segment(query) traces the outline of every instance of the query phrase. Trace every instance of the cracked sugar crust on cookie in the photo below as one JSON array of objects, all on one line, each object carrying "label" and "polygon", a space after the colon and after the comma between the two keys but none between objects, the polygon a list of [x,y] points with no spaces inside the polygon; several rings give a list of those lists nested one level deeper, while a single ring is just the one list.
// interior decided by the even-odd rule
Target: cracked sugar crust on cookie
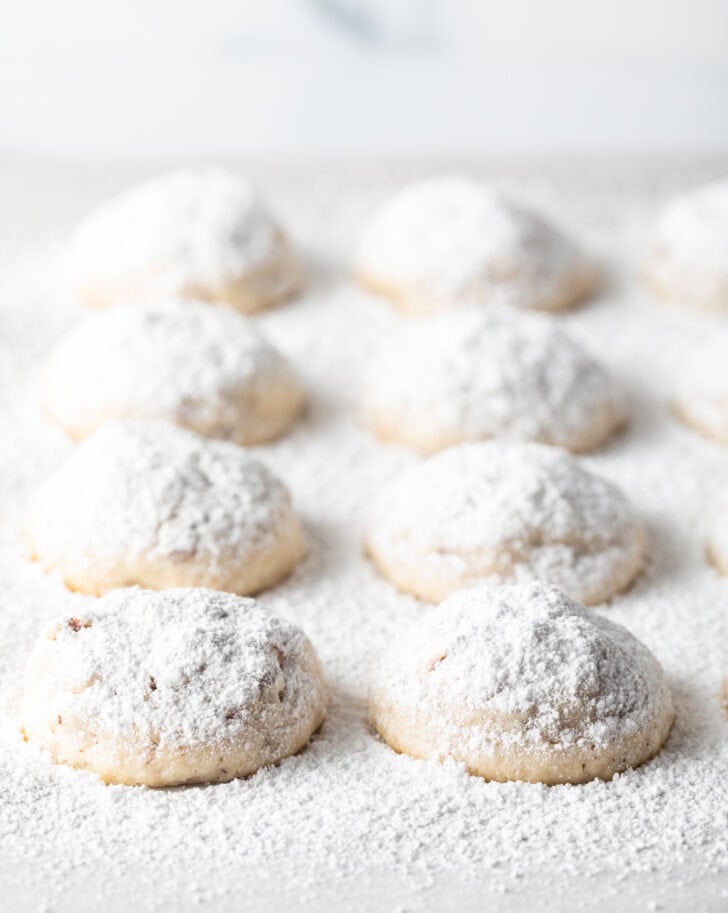
[{"label": "cracked sugar crust on cookie", "polygon": [[368,532],[367,549],[382,573],[401,589],[427,600],[440,601],[459,589],[480,583],[519,583],[538,580],[555,585],[582,602],[591,604],[605,601],[627,586],[641,569],[645,535],[626,498],[613,484],[587,471],[569,453],[543,445],[493,441],[456,446],[418,464],[393,481],[375,501]]},{"label": "cracked sugar crust on cookie", "polygon": [[678,415],[687,423],[704,434],[724,443],[728,443],[728,329],[721,328],[712,330],[710,337],[695,349],[682,367],[673,402]]},{"label": "cracked sugar crust on cookie", "polygon": [[370,701],[372,720],[386,741],[398,750],[421,758],[453,759],[465,764],[470,771],[490,779],[521,779],[548,783],[581,782],[598,777],[604,778],[653,758],[667,738],[674,717],[670,693],[660,665],[648,649],[620,625],[588,612],[555,588],[536,583],[528,585],[474,588],[452,596],[391,645],[375,675]]},{"label": "cracked sugar crust on cookie", "polygon": [[104,203],[82,220],[70,238],[63,265],[69,281],[83,299],[96,306],[160,296],[181,296],[228,303],[245,311],[253,311],[287,297],[299,290],[302,284],[302,269],[287,239],[255,188],[245,180],[223,170],[211,168],[175,171],[133,186]]},{"label": "cracked sugar crust on cookie", "polygon": [[556,444],[576,451],[590,449],[604,442],[626,419],[626,401],[607,371],[548,319],[532,315],[497,312],[480,313],[470,311],[406,327],[386,343],[370,365],[362,396],[362,420],[383,440],[402,444],[428,453],[459,443],[496,437]]},{"label": "cracked sugar crust on cookie", "polygon": [[572,241],[546,219],[490,187],[457,175],[433,178],[408,185],[383,204],[369,222],[359,246],[355,273],[363,284],[391,298],[403,311],[426,315],[470,305],[502,304],[523,308],[554,310],[574,305],[593,291],[596,285],[596,270]]},{"label": "cracked sugar crust on cookie", "polygon": [[168,301],[131,308],[114,308],[87,318],[57,341],[41,371],[41,400],[48,414],[75,438],[86,436],[106,421],[117,419],[164,419],[212,437],[228,438],[242,444],[255,444],[281,435],[300,412],[305,398],[303,389],[290,365],[266,340],[250,320],[226,308],[205,303]]},{"label": "cracked sugar crust on cookie", "polygon": [[205,589],[183,588],[155,592],[135,588],[116,591],[53,623],[39,640],[25,670],[20,714],[26,740],[48,751],[54,761],[93,770],[108,782],[156,786],[227,780],[249,774],[300,750],[325,718],[326,695],[319,664],[311,644],[300,629],[268,612],[253,600]]},{"label": "cracked sugar crust on cookie", "polygon": [[693,306],[719,310],[728,309],[728,179],[721,179],[682,194],[669,201],[658,218],[646,271],[649,282],[662,297]]},{"label": "cracked sugar crust on cookie", "polygon": [[95,594],[134,583],[156,589],[171,586],[205,586],[244,594],[256,592],[280,581],[301,559],[305,551],[304,535],[286,487],[267,467],[234,444],[208,440],[165,423],[121,422],[107,424],[73,450],[67,459],[38,487],[27,508],[24,532],[34,557],[47,570],[59,572],[71,588]]}]

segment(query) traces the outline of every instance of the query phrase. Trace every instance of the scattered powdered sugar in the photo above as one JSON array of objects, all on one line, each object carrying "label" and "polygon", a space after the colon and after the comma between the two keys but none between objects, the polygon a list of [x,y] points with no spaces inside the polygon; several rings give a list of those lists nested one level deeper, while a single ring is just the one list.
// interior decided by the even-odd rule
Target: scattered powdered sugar
[{"label": "scattered powdered sugar", "polygon": [[722,179],[679,195],[669,201],[660,214],[655,227],[650,261],[648,265],[650,277],[661,293],[676,300],[716,308],[725,308],[728,304],[728,191],[728,179]]},{"label": "scattered powdered sugar", "polygon": [[272,547],[291,517],[291,502],[287,489],[269,469],[234,444],[208,440],[169,424],[128,421],[107,424],[73,450],[64,463],[44,480],[30,501],[25,528],[36,555],[44,565],[94,573],[95,567],[119,563],[129,567],[158,559],[205,561],[212,575],[230,563],[243,564],[263,548]]},{"label": "scattered powdered sugar", "polygon": [[356,268],[364,279],[393,290],[400,287],[414,295],[422,293],[424,307],[428,294],[444,302],[443,307],[477,303],[502,304],[519,307],[554,307],[577,276],[588,273],[582,254],[570,240],[544,218],[491,187],[457,176],[446,176],[410,184],[398,192],[373,215],[360,242]]},{"label": "scattered powdered sugar", "polygon": [[[470,718],[485,713],[476,724],[479,745],[583,745],[607,749],[626,736],[644,731],[670,712],[670,697],[661,669],[648,650],[624,628],[598,616],[591,615],[556,589],[536,583],[522,586],[477,588],[459,592],[431,611],[389,649],[374,683],[399,708],[405,707],[423,720],[439,713],[461,719],[461,728],[447,729],[448,742],[472,736]],[[521,725],[508,725],[516,719]]]},{"label": "scattered powdered sugar", "polygon": [[462,441],[495,437],[540,441],[580,450],[596,446],[626,418],[626,403],[606,370],[550,319],[527,314],[465,312],[406,327],[389,339],[370,365],[362,399],[364,420],[384,436],[426,451]]},{"label": "scattered powdered sugar", "polygon": [[396,570],[401,564],[412,578],[421,575],[427,583],[423,587],[442,598],[461,586],[476,582],[522,582],[538,579],[557,585],[579,601],[601,602],[623,587],[639,568],[644,534],[627,500],[613,484],[587,471],[565,451],[538,444],[519,444],[494,441],[455,446],[408,470],[382,493],[374,509],[367,543],[378,561]]},{"label": "scattered powdered sugar", "polygon": [[[633,588],[596,612],[626,626],[662,663],[673,695],[677,717],[666,746],[654,760],[609,782],[550,787],[521,783],[488,783],[465,774],[460,765],[417,761],[396,754],[378,739],[367,723],[366,701],[373,670],[390,642],[423,617],[424,605],[395,591],[362,556],[362,541],[369,504],[417,458],[400,448],[383,447],[357,427],[353,413],[362,369],[371,353],[399,323],[387,305],[329,274],[318,275],[304,298],[261,317],[267,337],[297,365],[311,394],[311,409],[289,437],[256,451],[289,486],[308,532],[309,556],[283,584],[261,595],[259,602],[302,627],[317,650],[331,691],[330,711],[309,749],[252,777],[206,788],[159,790],[104,785],[90,773],[55,765],[22,741],[14,715],[0,717],[0,879],[8,911],[40,909],[61,913],[180,910],[367,910],[492,909],[505,910],[566,909],[720,909],[725,902],[728,817],[728,739],[722,687],[728,668],[728,583],[704,559],[706,520],[719,492],[728,491],[726,449],[686,429],[669,414],[676,369],[710,326],[710,318],[656,303],[633,280],[658,198],[707,176],[705,166],[650,163],[626,167],[611,159],[604,167],[500,164],[529,195],[564,212],[613,263],[612,293],[557,319],[572,336],[599,353],[611,373],[630,391],[633,419],[624,435],[586,461],[589,468],[620,486],[648,528],[648,564]],[[66,455],[70,444],[40,414],[27,392],[27,379],[51,338],[83,313],[41,287],[40,242],[62,240],[82,202],[89,207],[139,172],[30,167],[0,172],[5,222],[0,225],[0,334],[12,359],[0,409],[0,525],[3,535],[39,478]],[[403,173],[353,167],[260,172],[287,221],[319,251],[340,250],[356,236],[363,214],[420,170],[409,164]],[[16,686],[38,633],[61,613],[77,614],[95,607],[93,598],[74,594],[5,547],[0,552],[0,667],[3,695]],[[35,257],[15,253],[22,238]]]},{"label": "scattered powdered sugar", "polygon": [[[289,726],[316,715],[313,706],[322,702],[320,686],[301,668],[306,638],[300,629],[276,617],[253,600],[211,590],[178,588],[156,592],[133,588],[113,591],[73,615],[66,614],[54,622],[38,643],[23,684],[27,699],[43,698],[67,725],[71,716],[87,731],[116,740],[119,746],[129,745],[136,750],[221,748],[244,737],[247,730],[270,724],[269,739],[276,740],[283,708]],[[269,700],[268,691],[276,692],[276,701]]]},{"label": "scattered powdered sugar", "polygon": [[[251,439],[276,422],[280,425],[300,408],[304,396],[290,365],[265,339],[252,321],[225,307],[205,303],[170,301],[126,308],[117,307],[87,318],[56,342],[43,369],[42,400],[52,416],[75,434],[86,435],[107,418],[164,418],[214,436]],[[282,416],[262,416],[266,396],[272,400]]]},{"label": "scattered powdered sugar", "polygon": [[131,187],[93,211],[78,225],[70,239],[66,255],[66,268],[73,283],[81,285],[100,283],[121,284],[143,273],[145,287],[150,294],[171,295],[187,287],[219,286],[259,267],[275,254],[278,236],[276,223],[256,191],[247,181],[220,169],[208,169],[175,171]]}]

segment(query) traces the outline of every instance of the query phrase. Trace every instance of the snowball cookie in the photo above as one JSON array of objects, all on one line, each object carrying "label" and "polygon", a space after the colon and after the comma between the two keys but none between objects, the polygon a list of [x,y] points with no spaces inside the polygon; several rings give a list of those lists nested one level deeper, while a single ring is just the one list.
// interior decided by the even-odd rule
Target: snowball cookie
[{"label": "snowball cookie", "polygon": [[728,575],[728,503],[724,498],[716,513],[708,536],[707,549],[709,558],[721,574]]},{"label": "snowball cookie", "polygon": [[681,368],[679,380],[673,401],[675,410],[684,421],[704,434],[728,444],[728,329],[714,331],[707,343],[698,347]]},{"label": "snowball cookie", "polygon": [[665,298],[696,307],[714,309],[728,309],[728,179],[722,179],[678,196],[666,205],[658,219],[647,269],[647,277],[656,292]]},{"label": "snowball cookie", "polygon": [[93,771],[108,783],[155,786],[224,781],[252,774],[262,766],[275,763],[303,748],[324,719],[327,697],[315,650],[300,629],[268,612],[253,600],[205,589],[177,588],[159,593],[133,588],[112,592],[82,611],[61,616],[40,638],[27,664],[21,708],[25,739],[47,751],[55,762]]},{"label": "snowball cookie", "polygon": [[496,437],[540,441],[582,451],[601,445],[626,419],[626,402],[605,369],[546,318],[508,313],[469,311],[408,326],[387,343],[371,363],[362,399],[362,420],[384,441],[402,444],[427,453],[458,443]]},{"label": "snowball cookie", "polygon": [[156,589],[174,586],[205,586],[247,595],[278,583],[299,562],[305,551],[302,529],[285,486],[263,465],[234,444],[211,441],[164,423],[118,422],[103,427],[72,451],[68,459],[39,486],[29,505],[24,529],[34,557],[46,570],[59,572],[70,588],[95,594],[134,584]]},{"label": "snowball cookie", "polygon": [[280,436],[300,412],[305,399],[302,386],[288,363],[261,335],[250,320],[230,310],[203,303],[166,302],[131,308],[117,308],[91,316],[60,339],[50,354],[41,376],[41,398],[47,414],[75,438],[85,437],[106,421],[127,418],[170,421],[211,437],[227,438],[248,446]]},{"label": "snowball cookie", "polygon": [[580,783],[597,778],[605,779],[654,757],[667,739],[674,716],[670,692],[661,667],[650,651],[622,626],[589,613],[554,587],[533,583],[528,585],[474,588],[453,595],[388,648],[377,674],[371,696],[371,716],[378,731],[393,749],[420,758],[462,762],[470,773],[495,781],[520,780],[550,784]]},{"label": "snowball cookie", "polygon": [[68,280],[82,299],[94,306],[173,295],[227,303],[245,312],[256,311],[296,293],[302,285],[302,269],[284,233],[250,184],[234,175],[215,169],[176,171],[132,187],[99,207],[79,224],[69,242],[65,264]]},{"label": "snowball cookie", "polygon": [[524,308],[555,310],[573,305],[595,290],[595,270],[573,243],[544,218],[489,187],[461,177],[439,177],[413,183],[397,193],[374,215],[363,237],[357,259],[356,274],[364,285],[391,298],[401,310],[419,315],[429,315],[469,305],[506,304]]},{"label": "snowball cookie", "polygon": [[394,481],[375,503],[366,548],[383,574],[399,588],[429,601],[440,601],[461,588],[481,583],[519,583],[537,580],[556,585],[573,597],[590,604],[605,601],[627,586],[641,569],[645,536],[624,495],[609,482],[586,471],[568,452],[538,444],[492,442],[459,445],[418,464]]}]

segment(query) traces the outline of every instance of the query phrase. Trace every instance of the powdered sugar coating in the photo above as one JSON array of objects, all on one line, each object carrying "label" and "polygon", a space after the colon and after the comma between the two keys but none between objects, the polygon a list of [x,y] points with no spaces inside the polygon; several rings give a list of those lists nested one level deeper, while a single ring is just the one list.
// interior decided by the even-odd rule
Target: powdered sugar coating
[{"label": "powdered sugar coating", "polygon": [[712,332],[709,338],[697,347],[681,368],[674,401],[677,412],[684,420],[705,434],[728,444],[728,329],[722,328]]},{"label": "powdered sugar coating", "polygon": [[625,497],[613,484],[586,471],[567,452],[537,444],[494,442],[461,444],[420,463],[395,480],[376,500],[366,544],[377,565],[399,588],[433,601],[442,600],[457,590],[478,583],[517,583],[538,580],[558,586],[580,602],[597,603],[608,599],[628,585],[642,566],[644,534]]},{"label": "powdered sugar coating", "polygon": [[651,283],[658,293],[665,297],[685,304],[713,309],[728,309],[728,180],[723,178],[677,196],[666,205],[660,215],[655,228],[647,274]]},{"label": "powdered sugar coating", "polygon": [[371,701],[373,720],[389,744],[414,756],[457,760],[487,778],[579,783],[597,776],[605,778],[653,756],[665,740],[673,718],[672,700],[660,664],[628,630],[602,617],[591,615],[555,588],[535,583],[521,586],[477,588],[456,593],[405,633],[386,651],[373,686]]},{"label": "powdered sugar coating", "polygon": [[75,437],[84,437],[105,421],[116,419],[164,419],[213,437],[228,438],[242,444],[258,443],[280,435],[303,407],[303,389],[289,364],[267,341],[250,320],[225,308],[198,302],[165,301],[132,308],[115,308],[89,317],[64,335],[53,347],[42,374],[41,398],[47,413]]},{"label": "powdered sugar coating", "polygon": [[37,644],[26,669],[21,717],[26,738],[48,750],[56,761],[94,770],[108,782],[172,785],[183,782],[219,781],[247,775],[300,749],[323,721],[326,699],[318,661],[303,631],[268,612],[253,600],[203,589],[169,589],[159,593],[134,588],[114,591],[74,616],[64,615],[50,626]]},{"label": "powdered sugar coating", "polygon": [[249,312],[290,296],[301,287],[302,270],[280,228],[252,184],[218,168],[173,171],[125,190],[88,215],[70,237],[64,264],[70,283],[89,304],[97,305],[175,295],[228,303]]},{"label": "powdered sugar coating", "polygon": [[551,310],[573,305],[591,292],[596,282],[593,269],[572,241],[541,216],[490,187],[458,175],[432,178],[408,185],[393,196],[375,213],[362,236],[357,259],[357,274],[364,284],[391,297],[404,310],[418,314],[432,314],[470,305],[500,305]]},{"label": "powdered sugar coating", "polygon": [[73,450],[68,459],[40,485],[29,506],[24,530],[34,555],[44,568],[59,571],[71,588],[94,593],[135,583],[153,588],[182,585],[205,586],[242,593],[254,592],[278,582],[302,558],[305,548],[300,522],[294,513],[287,488],[264,465],[233,444],[206,440],[188,431],[161,423],[121,422],[106,425]]},{"label": "powdered sugar coating", "polygon": [[381,437],[428,453],[454,444],[496,437],[561,445],[576,451],[593,448],[603,442],[626,418],[625,400],[604,368],[548,319],[502,312],[479,313],[470,311],[408,326],[389,340],[371,363],[362,397],[363,420]]},{"label": "powdered sugar coating", "polygon": [[[706,329],[704,316],[661,308],[634,288],[634,260],[659,198],[718,170],[693,159],[641,161],[611,156],[597,164],[508,159],[472,165],[484,179],[503,178],[550,210],[555,201],[593,247],[607,252],[616,282],[608,301],[563,315],[567,328],[599,354],[607,338],[609,364],[635,393],[630,431],[588,463],[619,484],[649,525],[650,559],[646,575],[602,612],[628,627],[660,658],[673,689],[678,719],[666,747],[652,762],[608,781],[561,787],[489,782],[467,775],[460,764],[417,761],[391,751],[365,723],[365,697],[374,663],[403,624],[415,623],[427,608],[385,583],[361,558],[361,526],[372,495],[417,458],[401,448],[382,447],[350,421],[357,366],[399,322],[395,313],[343,281],[328,289],[317,285],[294,307],[272,310],[263,317],[269,337],[293,355],[317,394],[309,419],[296,433],[257,453],[293,488],[297,507],[311,524],[310,559],[283,585],[265,593],[264,604],[301,625],[314,642],[332,686],[332,707],[321,733],[302,754],[248,778],[206,789],[154,790],[107,786],[91,774],[52,764],[17,737],[17,721],[0,706],[0,877],[6,906],[92,913],[114,906],[149,913],[168,907],[279,909],[282,895],[319,913],[350,907],[419,910],[452,906],[514,911],[549,904],[563,913],[628,903],[637,909],[720,908],[725,890],[728,824],[728,749],[724,694],[728,582],[704,561],[705,516],[727,464],[724,452],[671,421],[664,410],[684,356]],[[57,238],[87,201],[138,175],[138,167],[99,169],[31,165],[0,170],[6,205],[0,231],[4,292],[0,299],[0,334],[13,352],[12,397],[2,400],[0,496],[6,526],[39,474],[69,446],[37,413],[17,364],[33,365],[61,327],[60,312],[34,293],[43,240]],[[370,161],[293,169],[272,160],[258,163],[255,177],[274,192],[312,247],[324,251],[340,277],[344,254],[368,210],[420,167],[410,161],[382,166]],[[90,601],[4,551],[0,553],[0,671],[3,697],[11,692],[41,623]],[[16,252],[23,237],[33,252],[22,265]],[[63,326],[83,316],[75,304]]]}]

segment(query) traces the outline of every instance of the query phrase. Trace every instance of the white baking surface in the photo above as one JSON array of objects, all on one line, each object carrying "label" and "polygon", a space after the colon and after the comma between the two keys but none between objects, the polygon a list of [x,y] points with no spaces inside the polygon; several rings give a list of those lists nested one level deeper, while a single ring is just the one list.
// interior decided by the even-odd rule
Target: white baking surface
[{"label": "white baking surface", "polygon": [[366,726],[366,671],[393,630],[413,620],[422,607],[382,582],[360,552],[367,503],[384,482],[416,457],[375,443],[356,426],[354,405],[357,383],[366,355],[397,318],[385,304],[348,284],[344,263],[366,211],[406,178],[439,170],[431,165],[333,163],[327,166],[231,163],[263,184],[309,258],[312,279],[305,297],[259,318],[272,340],[294,360],[311,390],[311,409],[290,438],[256,450],[288,481],[308,529],[310,555],[289,581],[263,596],[263,602],[300,623],[318,648],[332,688],[331,715],[309,750],[252,780],[212,787],[159,791],[104,786],[89,774],[52,766],[19,738],[9,698],[38,627],[77,597],[24,561],[13,538],[26,493],[71,445],[38,413],[32,393],[33,368],[54,337],[84,313],[62,290],[53,265],[60,243],[78,216],[117,189],[164,166],[93,167],[0,160],[0,611],[0,675],[3,691],[0,739],[0,908],[7,911],[246,910],[386,911],[565,910],[724,910],[728,905],[728,723],[721,691],[728,674],[728,584],[704,560],[705,525],[721,491],[728,496],[728,450],[683,428],[669,413],[668,398],[685,352],[728,318],[685,311],[653,300],[636,274],[655,206],[670,193],[728,170],[728,156],[685,160],[496,161],[446,164],[498,179],[563,218],[605,261],[609,282],[598,300],[557,319],[607,363],[631,393],[633,420],[627,432],[586,462],[624,487],[645,520],[651,537],[649,567],[632,590],[599,610],[630,627],[662,660],[676,698],[678,719],[666,749],[653,763],[606,784],[549,788],[520,784],[484,784],[457,769],[395,756]]}]

